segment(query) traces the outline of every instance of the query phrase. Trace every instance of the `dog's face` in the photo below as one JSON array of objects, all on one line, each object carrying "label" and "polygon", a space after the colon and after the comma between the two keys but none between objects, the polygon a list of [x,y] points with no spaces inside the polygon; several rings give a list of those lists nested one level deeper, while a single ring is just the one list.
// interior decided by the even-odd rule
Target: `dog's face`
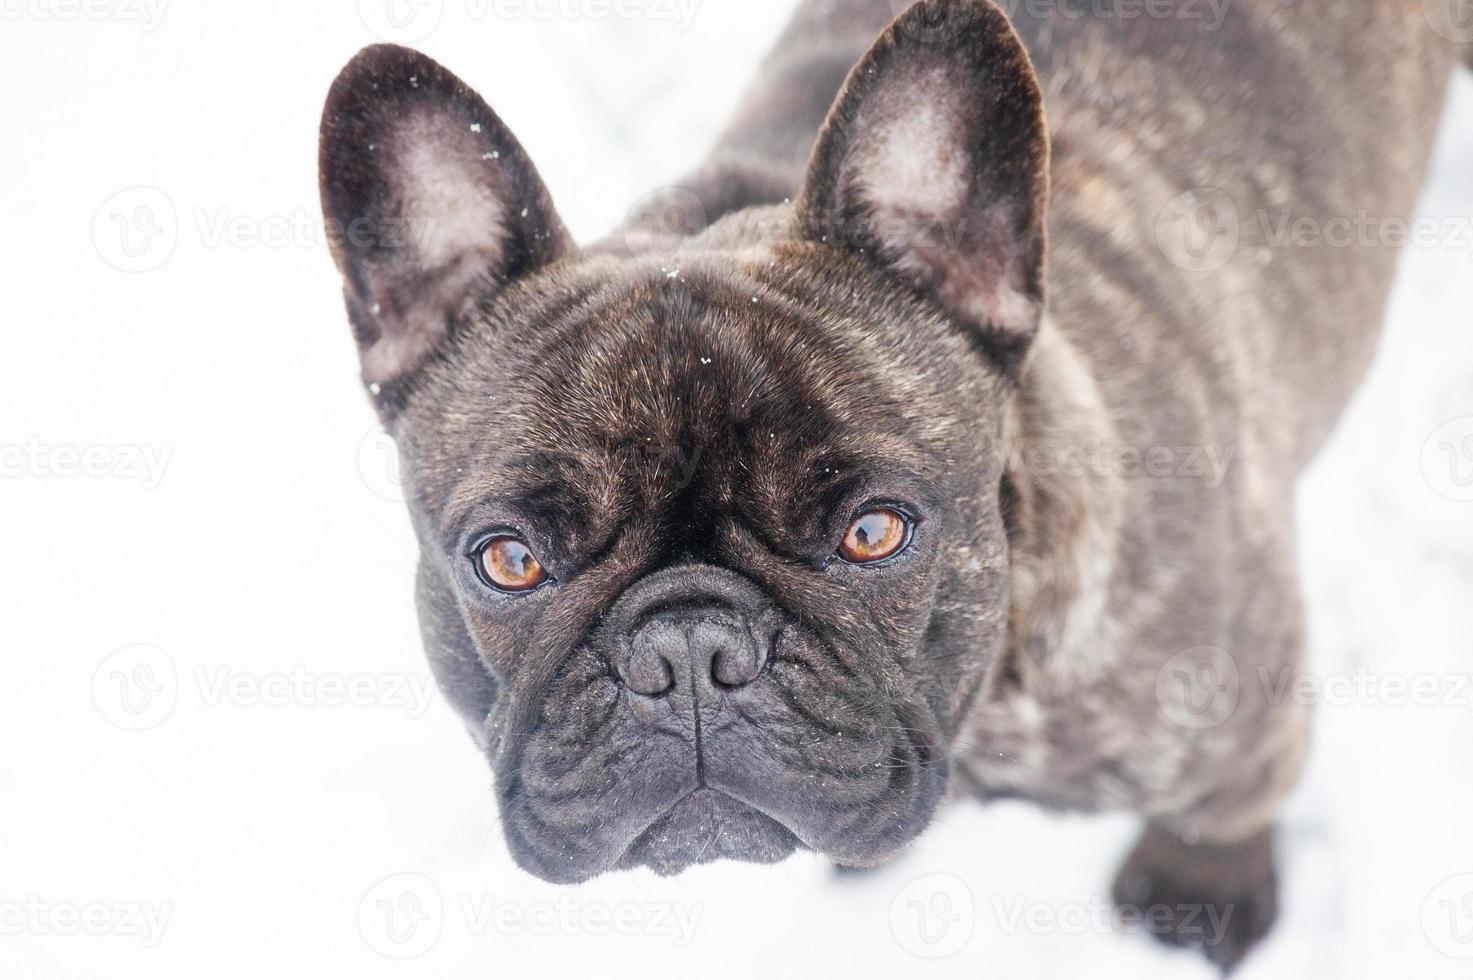
[{"label": "dog's face", "polygon": [[[1006,22],[972,4],[977,33],[922,43],[893,28],[852,78],[823,137],[798,204],[736,214],[662,255],[629,247],[580,252],[571,245],[530,162],[490,109],[442,68],[404,49],[371,48],[346,69],[330,96],[323,137],[324,196],[367,381],[399,444],[421,552],[419,599],[426,643],[444,690],[475,726],[493,763],[505,835],[520,864],[550,881],[577,881],[617,866],[647,865],[664,873],[721,857],[773,862],[800,845],[861,866],[884,859],[921,830],[945,791],[954,719],[983,685],[1007,622],[1007,547],[999,505],[1002,427],[1018,363],[1037,324],[1045,150],[1033,78]],[[899,150],[931,154],[921,184]]]}]

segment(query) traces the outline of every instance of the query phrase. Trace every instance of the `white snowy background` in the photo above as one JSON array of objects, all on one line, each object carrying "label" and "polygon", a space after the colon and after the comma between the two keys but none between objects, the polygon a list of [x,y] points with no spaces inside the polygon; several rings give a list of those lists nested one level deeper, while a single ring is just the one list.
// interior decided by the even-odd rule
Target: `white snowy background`
[{"label": "white snowy background", "polygon": [[[319,230],[314,150],[320,103],[335,72],[361,46],[384,37],[414,42],[481,90],[531,149],[573,230],[585,240],[615,225],[635,198],[695,164],[789,11],[789,0],[645,0],[656,16],[533,15],[548,7],[425,0],[396,28],[384,0],[333,4],[6,0],[0,21],[0,644],[0,977],[509,976],[720,976],[1213,977],[1203,962],[1113,929],[1105,909],[1111,875],[1136,830],[1129,817],[1049,817],[1023,804],[954,806],[892,867],[846,879],[809,854],[770,868],[721,863],[669,881],[636,871],[570,890],[539,883],[512,866],[499,836],[486,767],[428,681],[410,600],[415,549],[386,450],[361,392],[336,278]],[[1332,446],[1302,484],[1302,547],[1316,676],[1325,681],[1312,766],[1288,809],[1282,840],[1283,915],[1241,977],[1473,977],[1473,691],[1457,685],[1473,671],[1473,114],[1473,79],[1457,78],[1423,215],[1449,220],[1435,244],[1406,248],[1381,357]],[[1398,683],[1436,689],[1408,705]]]}]

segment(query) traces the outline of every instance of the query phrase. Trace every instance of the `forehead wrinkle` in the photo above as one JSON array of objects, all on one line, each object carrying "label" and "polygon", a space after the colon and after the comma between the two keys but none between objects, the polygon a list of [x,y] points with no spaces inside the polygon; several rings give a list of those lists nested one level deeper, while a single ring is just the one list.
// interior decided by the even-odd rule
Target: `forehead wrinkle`
[{"label": "forehead wrinkle", "polygon": [[676,347],[669,342],[671,332],[663,308],[664,295],[639,295],[650,283],[624,284],[610,301],[589,312],[579,322],[542,347],[534,361],[538,368],[531,381],[538,400],[553,409],[541,416],[537,435],[548,440],[585,439],[591,435],[610,445],[634,436],[668,436],[658,426],[675,412],[671,395],[677,381],[672,360]]},{"label": "forehead wrinkle", "polygon": [[[795,465],[810,470],[816,480],[823,462],[850,464],[853,468],[902,469],[923,479],[938,475],[923,442],[928,437],[937,442],[941,433],[908,415],[909,400],[876,396],[894,391],[884,375],[906,379],[916,370],[915,362],[902,359],[900,350],[882,339],[861,352],[836,335],[830,312],[749,276],[736,277],[725,269],[702,299],[717,319],[717,334],[730,333],[743,353],[762,358],[743,373],[759,375],[750,384],[759,410],[764,396],[778,395],[799,410],[780,420],[784,426],[753,424],[749,454],[735,461],[736,469],[746,474],[747,492],[777,513],[791,510],[792,475]],[[844,328],[861,326],[863,336],[874,337],[883,330],[870,321],[843,323]],[[887,356],[882,360],[869,356],[877,349]],[[842,452],[836,460],[832,451],[836,443]]]},{"label": "forehead wrinkle", "polygon": [[[562,452],[555,448],[502,452],[483,466],[463,468],[473,471],[454,482],[447,501],[446,520],[448,527],[460,527],[477,508],[497,501],[510,502],[519,508],[541,488],[555,482],[562,493],[572,495],[574,507],[585,514],[587,527],[572,537],[607,537],[619,522],[617,517],[627,511],[628,495],[617,470],[597,465],[598,461],[572,451]],[[561,469],[556,475],[530,468],[537,463],[553,463]]]},{"label": "forehead wrinkle", "polygon": [[[888,417],[899,417],[922,438],[938,447],[955,438],[954,421],[944,413],[916,413],[913,406],[931,399],[947,399],[964,381],[964,373],[954,369],[976,353],[952,322],[899,283],[878,280],[864,257],[851,258],[856,267],[838,290],[828,281],[793,274],[790,267],[803,265],[802,251],[826,247],[814,245],[793,245],[782,252],[789,259],[772,268],[752,269],[752,274],[774,295],[780,297],[797,316],[806,316],[809,310],[822,310],[830,331],[840,337],[844,364],[868,366],[867,378],[883,382],[873,390],[891,396],[873,405]],[[931,341],[939,338],[954,349],[955,362],[938,362]],[[867,346],[859,351],[848,338],[860,338]],[[873,316],[875,309],[884,311],[882,320]],[[866,421],[877,421],[873,414]]]},{"label": "forehead wrinkle", "polygon": [[[678,281],[657,272],[600,284],[572,305],[561,305],[553,322],[524,334],[541,340],[524,348],[519,359],[526,374],[512,382],[511,398],[497,399],[497,413],[511,426],[501,429],[516,445],[577,447],[578,489],[601,516],[631,504],[611,457],[622,443],[690,453],[702,447],[680,439],[708,442],[721,434],[720,421],[751,416],[755,425],[726,468],[727,481],[744,474],[751,491],[779,503],[795,467],[817,470],[829,445],[854,450],[854,456],[922,471],[927,469],[919,439],[936,434],[911,415],[905,389],[915,368],[885,328],[824,296],[802,297],[787,283],[761,279],[754,271],[697,260]],[[456,504],[463,508],[484,497],[483,484],[468,481],[457,487]],[[718,460],[708,456],[699,465],[708,471]],[[861,446],[855,431],[867,432]]]},{"label": "forehead wrinkle", "polygon": [[[823,313],[814,311],[812,303],[753,280],[760,303],[754,306],[765,314],[759,325],[769,343],[766,349],[779,351],[789,394],[806,409],[804,418],[820,419],[832,429],[841,428],[848,431],[824,433],[841,441],[841,448],[880,464],[897,463],[921,473],[927,469],[927,455],[918,439],[941,441],[943,434],[907,412],[914,398],[891,397],[893,379],[908,381],[917,366],[906,361],[888,343],[876,342],[874,347],[888,355],[887,361],[875,367],[872,349],[858,350],[847,342],[848,331],[859,329],[868,340],[884,332],[870,321],[856,318],[845,322],[844,329],[837,331]],[[826,440],[816,439],[787,449],[800,451],[812,467],[834,448]],[[858,431],[864,434],[865,446],[847,445]],[[744,313],[752,307],[739,304],[732,313]],[[903,422],[902,431],[891,431],[897,418]],[[844,370],[831,369],[830,365],[844,365]]]}]

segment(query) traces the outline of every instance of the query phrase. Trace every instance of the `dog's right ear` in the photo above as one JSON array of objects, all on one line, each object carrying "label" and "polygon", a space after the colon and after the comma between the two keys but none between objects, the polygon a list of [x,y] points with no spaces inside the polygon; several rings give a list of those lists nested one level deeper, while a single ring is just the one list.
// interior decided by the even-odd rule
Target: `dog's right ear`
[{"label": "dog's right ear", "polygon": [[520,144],[480,97],[442,66],[416,52],[388,44],[365,48],[344,69],[330,89],[321,123],[320,188],[333,256],[346,281],[345,298],[360,352],[365,383],[378,387],[404,381],[445,342],[458,320],[508,281],[557,259],[573,247],[546,189]]}]

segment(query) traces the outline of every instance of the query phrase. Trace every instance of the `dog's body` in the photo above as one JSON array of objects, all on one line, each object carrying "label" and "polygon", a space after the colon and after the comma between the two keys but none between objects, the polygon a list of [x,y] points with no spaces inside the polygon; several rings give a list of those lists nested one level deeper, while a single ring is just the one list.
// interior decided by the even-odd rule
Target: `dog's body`
[{"label": "dog's body", "polygon": [[[1297,771],[1305,725],[1291,698],[1272,708],[1259,696],[1283,690],[1281,669],[1299,664],[1302,642],[1294,559],[1294,483],[1369,364],[1399,252],[1385,237],[1306,246],[1291,230],[1306,219],[1322,230],[1338,219],[1410,220],[1457,50],[1431,30],[1417,3],[1293,4],[1259,0],[1232,6],[1218,22],[1205,3],[1175,3],[1168,18],[1105,4],[1069,17],[1055,4],[1040,18],[1016,3],[1012,18],[1041,78],[1053,147],[1048,315],[1027,369],[1014,421],[1017,504],[1010,653],[1020,683],[1012,693],[980,701],[967,718],[961,766],[984,793],[1013,792],[1068,807],[1130,807],[1207,838],[1237,840],[1262,827]],[[794,195],[833,92],[901,5],[885,0],[809,0],[795,19],[708,165],[682,188],[731,212]],[[1162,711],[1154,681],[1173,655],[1202,647],[1227,650],[1241,695],[1231,716],[1193,736]],[[1146,473],[1145,453],[1167,452],[1155,476]],[[1195,216],[1172,213],[1195,193],[1202,197]],[[1170,235],[1204,236],[1201,256]],[[1221,227],[1177,227],[1194,218]]]},{"label": "dog's body", "polygon": [[[1293,485],[1370,361],[1397,252],[1385,242],[1284,243],[1299,221],[1410,216],[1456,51],[1409,4],[1252,1],[1194,15],[1016,13],[1012,20],[1038,71],[1037,86],[997,10],[976,2],[929,0],[865,53],[903,5],[887,0],[809,0],[787,32],[705,168],[646,202],[626,228],[582,253],[572,249],[530,164],[488,109],[430,62],[379,49],[335,86],[324,128],[324,195],[330,220],[406,219],[469,200],[441,240],[403,255],[337,238],[367,377],[402,447],[425,557],[419,578],[426,643],[443,688],[494,758],[509,840],[522,863],[548,878],[573,879],[632,862],[669,870],[722,855],[770,861],[802,842],[849,864],[879,861],[924,826],[952,771],[976,796],[1022,795],[1059,808],[1132,808],[1151,823],[1118,889],[1125,903],[1211,902],[1241,909],[1216,959],[1233,963],[1273,919],[1270,823],[1304,756],[1305,716],[1284,685],[1304,653],[1294,565]],[[539,552],[577,554],[538,596],[485,605],[457,567],[463,520],[513,484],[526,492],[482,525],[512,527]],[[829,510],[862,497],[858,484],[921,515],[906,565],[861,569],[823,559]],[[422,157],[398,148],[385,166],[351,156],[393,145],[398,118],[414,118],[412,145],[465,146]],[[691,651],[691,679],[643,623],[668,609]],[[702,686],[701,668],[728,677],[720,658],[753,642],[755,662],[736,685]],[[639,697],[642,655],[675,675],[656,703]],[[1046,312],[1041,303],[1044,198],[1050,175]],[[726,630],[698,662],[695,631]],[[651,760],[651,730],[673,746]]]}]

